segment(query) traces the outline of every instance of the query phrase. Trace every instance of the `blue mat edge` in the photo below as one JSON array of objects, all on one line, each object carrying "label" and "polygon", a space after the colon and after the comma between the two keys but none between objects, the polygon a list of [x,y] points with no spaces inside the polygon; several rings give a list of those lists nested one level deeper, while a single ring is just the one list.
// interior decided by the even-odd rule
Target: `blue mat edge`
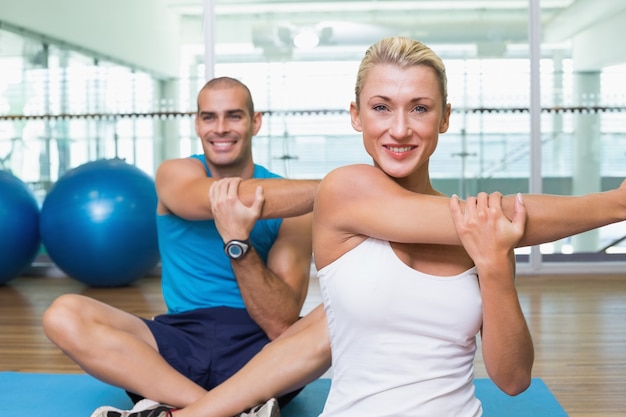
[{"label": "blue mat edge", "polygon": [[[28,407],[30,417],[44,417],[55,415],[53,403],[59,403],[63,410],[64,417],[88,417],[95,408],[102,405],[110,405],[125,409],[131,408],[132,404],[124,391],[99,381],[87,374],[67,374],[0,372],[0,389],[3,399],[0,403],[0,415],[21,415]],[[534,377],[528,390],[518,396],[512,397],[499,390],[492,381],[486,378],[477,378],[475,382],[477,396],[483,403],[484,417],[500,416],[515,417],[569,417],[542,379]],[[289,404],[281,412],[283,417],[317,417],[322,410],[330,385],[330,379],[318,379],[310,384]],[[25,399],[28,404],[25,408]],[[22,413],[15,414],[16,410]]]}]

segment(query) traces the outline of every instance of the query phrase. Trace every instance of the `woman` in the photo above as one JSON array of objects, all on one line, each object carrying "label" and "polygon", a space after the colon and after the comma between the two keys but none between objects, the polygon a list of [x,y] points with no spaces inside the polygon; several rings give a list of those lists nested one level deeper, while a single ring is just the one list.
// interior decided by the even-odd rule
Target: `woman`
[{"label": "woman", "polygon": [[[626,188],[582,197],[528,196],[521,198],[482,194],[463,203],[443,196],[431,186],[428,161],[436,148],[439,134],[447,131],[450,116],[444,65],[438,56],[421,43],[403,37],[385,38],[368,49],[359,69],[355,90],[356,98],[350,109],[353,128],[362,133],[364,145],[374,164],[341,167],[328,174],[321,182],[314,209],[313,246],[324,302],[268,346],[232,378],[196,402],[172,413],[175,417],[230,416],[313,381],[329,368],[332,354],[333,382],[322,417],[382,415],[424,416],[439,415],[479,416],[483,413],[473,387],[473,361],[476,348],[476,334],[480,332],[486,370],[496,385],[513,396],[529,386],[533,359],[533,345],[516,295],[512,247],[539,244],[626,219]],[[276,415],[271,401],[249,415]],[[601,204],[604,210],[591,210]],[[529,216],[524,227],[525,211]]]}]

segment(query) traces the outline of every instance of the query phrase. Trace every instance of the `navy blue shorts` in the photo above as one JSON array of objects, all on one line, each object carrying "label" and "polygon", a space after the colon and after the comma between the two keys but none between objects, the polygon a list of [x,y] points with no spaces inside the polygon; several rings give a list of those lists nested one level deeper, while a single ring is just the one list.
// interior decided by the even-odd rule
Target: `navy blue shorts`
[{"label": "navy blue shorts", "polygon": [[[222,307],[215,307],[174,314],[157,315],[153,320],[144,320],[157,341],[159,352],[169,364],[179,372],[209,391],[230,377],[241,368],[267,344],[270,340],[258,324],[253,320],[245,309]],[[283,406],[298,393],[296,392],[278,400]],[[129,393],[135,401],[139,398]]]}]

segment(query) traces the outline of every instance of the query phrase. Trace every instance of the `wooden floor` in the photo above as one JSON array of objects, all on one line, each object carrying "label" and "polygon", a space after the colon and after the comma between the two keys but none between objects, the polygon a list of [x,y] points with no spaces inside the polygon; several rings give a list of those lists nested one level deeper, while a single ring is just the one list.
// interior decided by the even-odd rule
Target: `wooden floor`
[{"label": "wooden floor", "polygon": [[[565,276],[522,276],[518,278],[520,299],[534,339],[536,354],[534,376],[542,378],[571,417],[626,417],[626,274],[594,276],[585,275]],[[145,278],[128,287],[115,289],[93,289],[67,278],[59,277],[21,277],[0,288],[0,370],[28,372],[75,373],[82,371],[59,352],[43,335],[40,319],[44,310],[57,295],[70,292],[85,294],[139,315],[148,317],[163,311],[164,307],[160,294],[160,281],[158,277]],[[317,280],[313,279],[304,312],[320,302]],[[486,377],[479,354],[476,361],[477,377]]]}]

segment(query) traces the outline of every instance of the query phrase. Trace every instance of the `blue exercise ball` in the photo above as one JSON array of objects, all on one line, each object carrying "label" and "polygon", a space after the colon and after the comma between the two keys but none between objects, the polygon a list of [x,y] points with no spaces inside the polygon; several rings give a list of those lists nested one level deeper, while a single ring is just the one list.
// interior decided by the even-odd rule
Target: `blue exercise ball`
[{"label": "blue exercise ball", "polygon": [[156,227],[156,214],[157,198],[154,180],[144,172],[118,158],[92,161],[70,170],[55,183],[46,196],[41,209],[40,228],[42,242],[52,261],[67,275],[90,286],[99,287],[114,287],[127,285],[146,275],[159,261],[158,241]]},{"label": "blue exercise ball", "polygon": [[32,262],[36,256],[40,246],[39,219],[40,215],[39,206],[32,192],[24,182],[8,171],[0,170],[0,285],[3,285],[20,275]]}]

